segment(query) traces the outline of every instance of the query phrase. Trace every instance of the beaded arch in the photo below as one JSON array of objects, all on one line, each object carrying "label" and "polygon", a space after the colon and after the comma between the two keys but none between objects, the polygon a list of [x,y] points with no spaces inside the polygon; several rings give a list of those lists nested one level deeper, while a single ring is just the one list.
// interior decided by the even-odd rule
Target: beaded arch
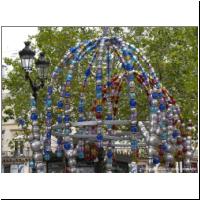
[{"label": "beaded arch", "polygon": [[[83,153],[83,140],[93,138],[100,148],[106,148],[107,152],[106,158],[107,162],[107,171],[111,173],[112,167],[113,150],[115,143],[111,141],[120,140],[124,140],[114,133],[113,125],[130,125],[130,146],[134,161],[138,161],[138,154],[140,135],[142,135],[148,148],[149,172],[153,172],[156,165],[162,162],[167,169],[173,164],[175,160],[182,160],[186,165],[190,165],[190,161],[192,157],[191,146],[191,139],[182,126],[182,121],[180,113],[180,109],[173,98],[160,82],[153,68],[149,62],[135,46],[125,42],[121,38],[111,37],[113,38],[104,37],[82,42],[69,50],[51,75],[51,83],[48,88],[46,102],[46,126],[45,137],[43,147],[43,153],[37,149],[34,153],[34,159],[39,161],[43,160],[41,154],[43,154],[45,160],[50,160],[51,144],[51,135],[57,136],[57,146],[56,151],[59,158],[64,153],[68,161],[70,172],[77,172],[75,156],[77,155],[77,151]],[[77,122],[72,122],[70,116],[72,111],[70,99],[71,83],[76,65],[80,63],[88,54],[92,54],[91,59],[88,64],[84,74],[84,79],[82,82],[82,91],[79,96],[79,104],[78,109],[79,117]],[[145,123],[137,120],[137,104],[135,96],[135,78],[147,95],[149,103],[149,112],[150,114],[149,121]],[[116,110],[123,80],[127,82],[129,94],[129,103],[131,114],[130,119],[124,120],[117,120],[117,114]],[[53,84],[58,75],[62,72],[62,68],[69,68],[65,82],[61,87],[60,96],[56,106],[57,120],[57,124],[52,124],[52,106]],[[88,78],[93,75],[96,79],[96,97],[93,102],[91,111],[87,120],[84,116],[85,111],[84,107],[86,99],[86,90]],[[33,134],[37,135],[38,131],[35,102],[32,98],[32,111],[31,118],[33,122]],[[75,149],[73,145],[73,138],[75,136],[71,134],[71,126],[78,126],[81,134],[77,134],[79,142]],[[118,60],[124,73],[113,77],[111,71],[115,68],[113,58]],[[106,65],[106,77],[103,77],[103,65]],[[106,118],[103,120],[103,111],[106,106]],[[37,137],[32,141],[36,142],[39,140]],[[103,78],[107,80],[103,84]],[[104,141],[108,141],[105,147]]]}]

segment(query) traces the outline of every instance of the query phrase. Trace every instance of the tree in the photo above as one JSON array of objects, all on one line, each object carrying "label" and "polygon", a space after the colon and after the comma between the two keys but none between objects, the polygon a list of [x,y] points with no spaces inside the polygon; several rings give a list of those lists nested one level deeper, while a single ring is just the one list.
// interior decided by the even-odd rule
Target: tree
[{"label": "tree", "polygon": [[[198,42],[198,31],[197,27],[111,27],[109,34],[111,36],[120,36],[127,42],[134,44],[141,49],[152,64],[161,82],[176,99],[181,108],[184,120],[192,119],[195,125],[197,124],[198,112],[198,88],[197,84],[198,78],[198,50],[197,46]],[[67,50],[78,42],[96,38],[102,36],[102,29],[97,27],[39,27],[39,33],[33,36],[29,39],[35,40],[34,48],[45,52],[46,56],[51,62],[51,66],[49,72],[49,76],[55,67],[60,61]],[[29,106],[31,92],[30,87],[24,79],[24,73],[20,65],[19,59],[15,59],[5,58],[5,64],[13,66],[13,70],[9,73],[7,78],[2,80],[3,88],[10,91],[10,96],[3,100],[3,111],[5,116],[4,120],[11,118],[17,119],[19,116],[23,116],[29,124],[29,114],[30,104]],[[139,120],[144,120],[148,115],[148,107],[147,98],[143,90],[138,86],[136,91],[138,106]],[[86,67],[83,62],[79,67],[74,79],[72,89],[74,107],[77,108],[79,93],[81,89],[79,82]],[[120,95],[119,110],[119,118],[124,119],[129,117],[129,106],[127,92],[126,83],[123,83],[122,95]],[[95,82],[94,78],[90,78],[87,93],[88,100],[85,108],[90,108],[94,95],[94,90]],[[46,95],[47,87],[39,91],[38,108],[40,116],[44,116],[44,100]],[[68,69],[66,69],[55,84],[55,89],[56,93],[53,98],[54,106],[59,97],[59,87],[63,82]],[[31,78],[36,79],[37,75],[36,71],[32,71]],[[74,118],[77,118],[77,109],[74,112]],[[115,73],[121,72],[118,68]],[[48,79],[46,86],[50,83]],[[43,123],[42,119],[39,123]]]}]

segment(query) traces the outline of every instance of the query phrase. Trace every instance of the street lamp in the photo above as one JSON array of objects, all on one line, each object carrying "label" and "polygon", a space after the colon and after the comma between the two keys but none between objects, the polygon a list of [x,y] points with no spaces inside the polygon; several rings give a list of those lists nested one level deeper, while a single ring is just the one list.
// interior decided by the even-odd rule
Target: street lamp
[{"label": "street lamp", "polygon": [[22,66],[26,72],[31,72],[32,70],[33,63],[35,54],[35,52],[30,49],[30,43],[31,42],[27,41],[23,43],[25,43],[25,48],[20,51],[19,54],[21,61]]},{"label": "street lamp", "polygon": [[38,61],[37,59],[35,63],[36,65],[37,70],[38,68],[38,72],[40,80],[45,81],[43,80],[47,79],[47,75],[48,71],[49,61],[48,62],[45,58],[45,55],[42,51],[39,56]]},{"label": "street lamp", "polygon": [[35,64],[38,71],[40,82],[40,83],[38,86],[35,82],[34,84],[32,80],[30,77],[29,73],[32,72],[32,68],[33,68],[35,52],[34,51],[30,49],[30,42],[28,41],[26,42],[25,43],[25,48],[20,51],[19,50],[19,54],[21,61],[22,66],[25,71],[25,79],[28,80],[29,80],[32,91],[32,94],[36,101],[37,101],[37,93],[39,90],[39,89],[44,87],[44,82],[47,77],[48,67],[50,63],[45,58],[45,57],[44,53],[41,52],[38,59],[36,60]]}]

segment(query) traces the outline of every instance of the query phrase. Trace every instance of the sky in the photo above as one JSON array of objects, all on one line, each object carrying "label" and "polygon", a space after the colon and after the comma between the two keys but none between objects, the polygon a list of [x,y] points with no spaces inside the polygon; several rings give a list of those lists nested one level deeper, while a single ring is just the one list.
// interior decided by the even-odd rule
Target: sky
[{"label": "sky", "polygon": [[[25,41],[29,38],[27,37],[35,34],[38,32],[37,27],[2,27],[2,58],[8,57],[10,58],[14,58],[18,57],[18,52],[22,49],[24,48],[24,41]],[[11,66],[7,66],[7,68],[6,73],[12,69]],[[4,65],[5,64],[2,60],[2,64]]]}]

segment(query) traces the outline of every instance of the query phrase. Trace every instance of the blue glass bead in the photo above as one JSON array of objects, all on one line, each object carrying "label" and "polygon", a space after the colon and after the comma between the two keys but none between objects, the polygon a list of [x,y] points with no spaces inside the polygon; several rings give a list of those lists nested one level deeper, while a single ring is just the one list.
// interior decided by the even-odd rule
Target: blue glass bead
[{"label": "blue glass bead", "polygon": [[56,155],[59,159],[60,158],[63,156],[63,152],[61,151],[56,151]]},{"label": "blue glass bead", "polygon": [[91,72],[90,68],[88,68],[85,73],[85,76],[88,77],[91,73]]},{"label": "blue glass bead", "polygon": [[96,91],[102,91],[102,86],[101,85],[97,85],[96,87]]},{"label": "blue glass bead", "polygon": [[108,164],[112,164],[112,156],[111,158],[107,158],[107,162]]},{"label": "blue glass bead", "polygon": [[80,113],[84,112],[84,109],[81,105],[80,107],[79,105],[78,110]]},{"label": "blue glass bead", "polygon": [[109,80],[107,83],[108,88],[109,87],[113,86],[112,85],[112,84]]},{"label": "blue glass bead", "polygon": [[97,74],[96,76],[96,80],[102,80],[102,74]]},{"label": "blue glass bead", "polygon": [[64,143],[64,147],[66,150],[70,150],[71,148],[71,143],[70,142],[66,142]]},{"label": "blue glass bead", "polygon": [[31,106],[34,107],[36,106],[36,102],[35,99],[32,99],[31,102]]},{"label": "blue glass bead", "polygon": [[68,98],[70,97],[70,93],[69,92],[65,92],[65,97]]},{"label": "blue glass bead", "polygon": [[134,150],[138,148],[138,144],[137,140],[132,140],[131,142],[131,146],[132,150]]},{"label": "blue glass bead", "polygon": [[112,115],[107,115],[106,120],[112,120]]},{"label": "blue glass bead", "polygon": [[48,139],[51,139],[51,131],[48,131],[46,136],[47,136]]},{"label": "blue glass bead", "polygon": [[63,102],[62,101],[58,101],[57,104],[58,109],[59,108],[63,108]]},{"label": "blue glass bead", "polygon": [[38,119],[38,115],[36,113],[32,113],[31,115],[31,119],[32,121],[36,121]]},{"label": "blue glass bead", "polygon": [[102,92],[98,92],[97,91],[96,96],[97,99],[101,99],[102,97]]},{"label": "blue glass bead", "polygon": [[62,70],[58,65],[55,69],[55,72],[59,74]]},{"label": "blue glass bead", "polygon": [[122,67],[128,71],[130,71],[134,69],[133,65],[129,63],[125,63],[127,64],[123,64]]},{"label": "blue glass bead", "polygon": [[64,118],[64,122],[66,123],[70,121],[70,116],[69,115],[65,115]]},{"label": "blue glass bead", "polygon": [[123,56],[128,56],[129,54],[129,52],[127,51],[123,51]]},{"label": "blue glass bead", "polygon": [[79,151],[78,154],[78,158],[80,159],[84,159],[84,152],[83,151]]},{"label": "blue glass bead", "polygon": [[102,106],[101,105],[97,105],[96,110],[96,112],[102,112]]},{"label": "blue glass bead", "polygon": [[103,141],[103,135],[100,133],[99,133],[96,138],[98,142],[99,141]]},{"label": "blue glass bead", "polygon": [[49,153],[45,153],[44,155],[44,159],[45,161],[49,161],[50,159],[50,154]]},{"label": "blue glass bead", "polygon": [[47,107],[51,107],[52,103],[52,100],[51,99],[47,99],[46,101],[46,105]]},{"label": "blue glass bead", "polygon": [[72,74],[68,74],[66,78],[66,81],[71,81],[72,79]]},{"label": "blue glass bead", "polygon": [[132,57],[132,61],[135,62],[139,61],[138,60],[137,56],[133,55]]},{"label": "blue glass bead", "polygon": [[131,132],[133,133],[137,133],[138,131],[138,130],[137,126],[133,125],[132,127],[131,125]]},{"label": "blue glass bead", "polygon": [[160,163],[160,160],[158,156],[154,156],[153,159],[153,164],[155,164],[155,165]]},{"label": "blue glass bead", "polygon": [[167,144],[166,143],[161,145],[161,149],[164,151],[167,151]]},{"label": "blue glass bead", "polygon": [[162,93],[158,93],[158,98],[162,98],[163,97],[163,93],[161,92]]},{"label": "blue glass bead", "polygon": [[33,160],[32,159],[29,163],[29,167],[32,168],[36,167],[35,166],[35,161]]},{"label": "blue glass bead", "polygon": [[179,135],[179,131],[178,130],[174,130],[172,134],[173,138],[177,138]]},{"label": "blue glass bead", "polygon": [[52,119],[52,113],[51,112],[47,112],[47,119]]},{"label": "blue glass bead", "polygon": [[131,107],[135,107],[136,105],[136,101],[133,99],[130,100],[130,105]]},{"label": "blue glass bead", "polygon": [[74,47],[72,47],[69,49],[71,53],[75,53],[76,52],[76,48]]},{"label": "blue glass bead", "polygon": [[85,103],[83,100],[80,100],[79,104],[80,108],[81,106],[84,107]]},{"label": "blue glass bead", "polygon": [[53,91],[53,90],[52,86],[48,86],[48,95],[51,95]]},{"label": "blue glass bead", "polygon": [[137,48],[133,45],[130,46],[130,47],[132,51],[135,51],[136,49]]},{"label": "blue glass bead", "polygon": [[142,72],[142,75],[145,81],[147,78],[147,74],[144,72]]},{"label": "blue glass bead", "polygon": [[128,76],[128,80],[129,82],[134,80],[134,75],[133,74]]},{"label": "blue glass bead", "polygon": [[153,100],[154,99],[158,99],[159,98],[159,94],[157,92],[153,92],[152,95]]},{"label": "blue glass bead", "polygon": [[107,157],[110,158],[112,158],[113,154],[111,150],[110,149],[107,153]]},{"label": "blue glass bead", "polygon": [[160,104],[159,108],[162,112],[163,111],[166,109],[166,105],[164,104]]},{"label": "blue glass bead", "polygon": [[57,122],[60,123],[62,123],[62,116],[58,116],[57,118]]},{"label": "blue glass bead", "polygon": [[167,140],[168,137],[166,132],[162,132],[160,135],[161,140]]},{"label": "blue glass bead", "polygon": [[152,113],[156,113],[158,110],[159,109],[155,106],[151,106],[150,109],[150,110]]}]

